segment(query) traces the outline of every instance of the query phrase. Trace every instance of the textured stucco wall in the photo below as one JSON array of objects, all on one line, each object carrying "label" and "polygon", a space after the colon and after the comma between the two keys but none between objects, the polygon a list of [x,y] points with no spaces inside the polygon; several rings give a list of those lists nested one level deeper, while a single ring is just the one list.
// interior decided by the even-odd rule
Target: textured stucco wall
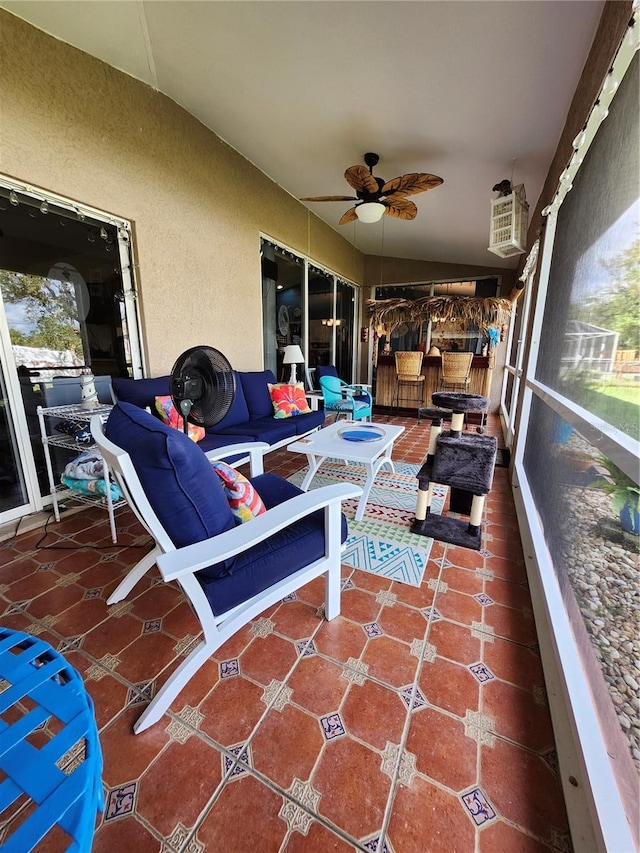
[{"label": "textured stucco wall", "polygon": [[237,369],[258,369],[262,364],[262,327],[258,236],[262,232],[360,284],[363,278],[363,255],[176,104],[147,86],[0,10],[0,173],[133,221],[142,326],[148,376],[169,371],[177,354],[188,346],[205,343],[223,350]]}]

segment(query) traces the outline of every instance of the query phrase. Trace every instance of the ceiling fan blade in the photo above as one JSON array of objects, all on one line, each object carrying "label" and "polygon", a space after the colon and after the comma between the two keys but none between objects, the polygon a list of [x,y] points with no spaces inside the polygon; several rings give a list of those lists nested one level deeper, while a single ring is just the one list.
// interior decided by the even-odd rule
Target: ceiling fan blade
[{"label": "ceiling fan blade", "polygon": [[361,165],[354,165],[345,171],[344,176],[349,185],[358,192],[363,192],[369,194],[378,193],[379,189],[377,181],[365,166]]},{"label": "ceiling fan blade", "polygon": [[300,200],[307,201],[323,202],[326,201],[357,201],[357,197],[349,196],[341,196],[337,195],[335,196],[306,197],[300,199]]},{"label": "ceiling fan blade", "polygon": [[397,218],[404,220],[413,220],[417,214],[417,207],[413,202],[396,195],[386,199],[382,200],[382,204],[385,205],[385,214]]},{"label": "ceiling fan blade", "polygon": [[434,188],[438,187],[443,183],[443,179],[429,173],[409,173],[393,179],[384,184],[382,190],[382,194],[388,196],[392,194],[403,196],[408,196]]},{"label": "ceiling fan blade", "polygon": [[357,218],[356,210],[355,206],[347,211],[341,218],[339,221],[340,225],[346,224],[350,222],[355,221]]}]

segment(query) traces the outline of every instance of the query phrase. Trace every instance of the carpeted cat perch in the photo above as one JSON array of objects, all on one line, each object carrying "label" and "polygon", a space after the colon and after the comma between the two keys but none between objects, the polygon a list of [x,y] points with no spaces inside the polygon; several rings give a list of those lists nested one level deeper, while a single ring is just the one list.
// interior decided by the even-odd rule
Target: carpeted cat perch
[{"label": "carpeted cat perch", "polygon": [[[432,398],[436,406],[453,411],[450,431],[442,432],[442,419],[433,417],[427,458],[417,475],[419,487],[415,519],[411,528],[411,532],[476,550],[481,549],[481,520],[485,499],[491,488],[497,451],[497,439],[492,436],[475,436],[471,434],[461,434],[465,411],[479,411],[488,408],[489,399],[475,395],[448,393],[435,393]],[[432,488],[435,483],[449,486],[451,490],[450,511],[469,515],[469,522],[447,516],[431,515]]]}]

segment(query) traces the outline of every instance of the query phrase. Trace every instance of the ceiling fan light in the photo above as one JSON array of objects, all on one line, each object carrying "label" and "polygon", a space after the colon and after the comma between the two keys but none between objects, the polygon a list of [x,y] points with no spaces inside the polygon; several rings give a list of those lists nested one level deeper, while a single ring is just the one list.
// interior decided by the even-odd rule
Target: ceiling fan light
[{"label": "ceiling fan light", "polygon": [[376,202],[367,202],[357,206],[355,209],[356,214],[359,220],[364,223],[374,223],[379,221],[382,217],[386,208],[382,203]]}]

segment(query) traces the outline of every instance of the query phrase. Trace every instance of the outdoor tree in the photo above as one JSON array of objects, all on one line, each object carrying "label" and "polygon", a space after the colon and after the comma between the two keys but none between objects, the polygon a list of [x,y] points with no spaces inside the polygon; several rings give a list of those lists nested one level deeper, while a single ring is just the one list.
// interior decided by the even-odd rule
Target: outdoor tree
[{"label": "outdoor tree", "polygon": [[576,318],[619,333],[618,349],[638,349],[640,345],[638,318],[640,314],[640,238],[611,260],[601,262],[611,276],[611,282],[608,287],[587,300],[576,310]]},{"label": "outdoor tree", "polygon": [[24,322],[32,328],[29,332],[14,328],[10,329],[11,344],[32,347],[43,347],[58,350],[82,350],[82,343],[79,331],[80,327],[77,308],[78,298],[76,286],[69,275],[69,281],[62,275],[60,279],[48,278],[0,269],[0,288],[5,304],[21,306]]}]

